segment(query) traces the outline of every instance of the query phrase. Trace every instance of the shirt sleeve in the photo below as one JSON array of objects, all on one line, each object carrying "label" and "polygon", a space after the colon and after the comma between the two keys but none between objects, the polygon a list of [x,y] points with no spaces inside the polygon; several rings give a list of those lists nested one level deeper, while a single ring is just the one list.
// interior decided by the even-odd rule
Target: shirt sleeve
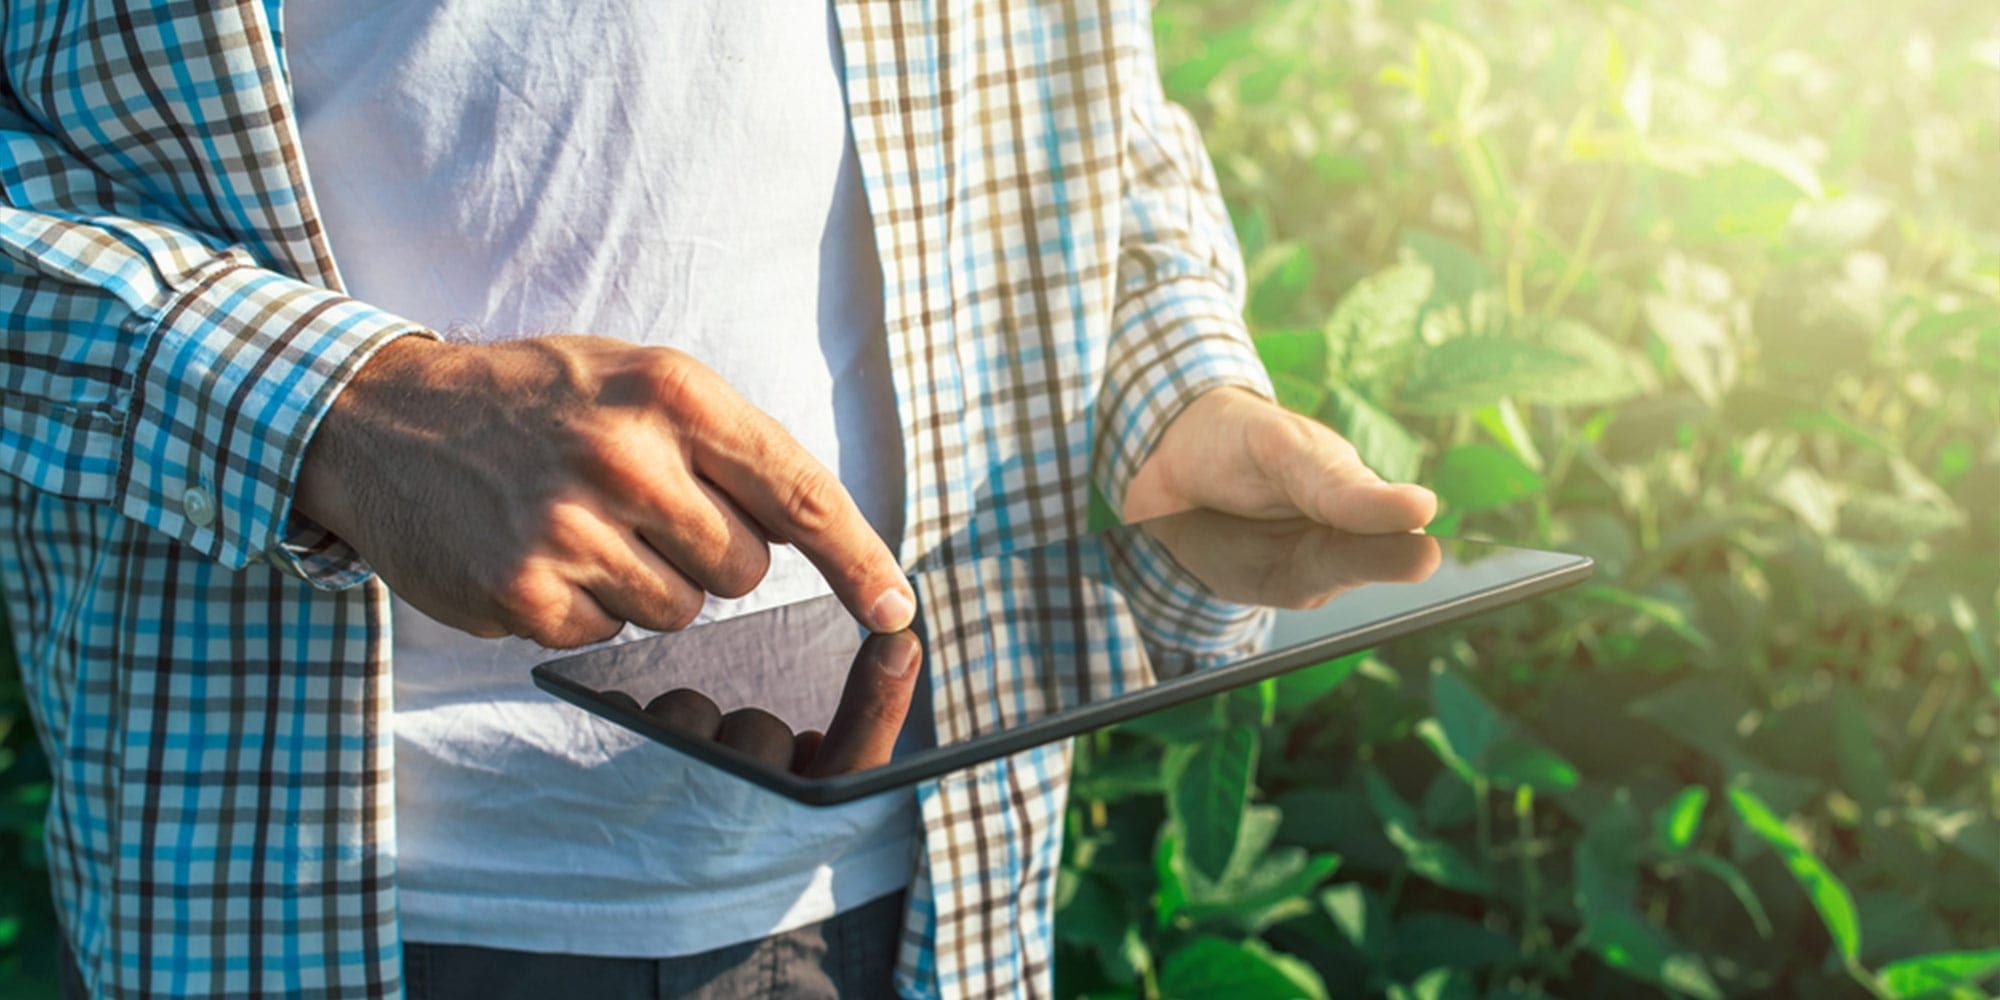
[{"label": "shirt sleeve", "polygon": [[1242,660],[1269,647],[1275,616],[1273,608],[1231,601],[1214,593],[1183,567],[1157,538],[1142,527],[1102,534],[1111,580],[1127,602],[1137,628],[1152,658],[1156,678],[1164,680]]},{"label": "shirt sleeve", "polygon": [[1151,42],[1151,23],[1141,2],[1132,61],[1124,74],[1126,115],[1117,288],[1092,464],[1094,477],[1115,510],[1122,511],[1130,480],[1173,418],[1199,394],[1224,386],[1238,386],[1272,399],[1270,381],[1252,345],[1242,317],[1245,281],[1242,257],[1197,128],[1184,110],[1165,99]]},{"label": "shirt sleeve", "polygon": [[169,215],[91,172],[16,107],[0,109],[0,399],[0,471],[32,488],[71,500],[102,503],[234,570],[264,558],[323,587],[351,586],[369,573],[352,549],[291,513],[291,501],[307,442],[341,389],[379,347],[400,336],[427,333],[419,325],[261,265],[243,247],[160,219]]}]

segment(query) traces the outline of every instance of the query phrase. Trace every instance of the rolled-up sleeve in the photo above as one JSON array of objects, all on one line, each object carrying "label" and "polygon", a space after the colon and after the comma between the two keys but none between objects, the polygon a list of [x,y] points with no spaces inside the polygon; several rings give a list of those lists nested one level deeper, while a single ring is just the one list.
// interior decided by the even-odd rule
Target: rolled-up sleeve
[{"label": "rolled-up sleeve", "polygon": [[1197,396],[1221,386],[1237,386],[1271,398],[1271,384],[1243,323],[1244,263],[1197,127],[1184,110],[1165,99],[1150,43],[1150,25],[1134,34],[1143,40],[1128,67],[1117,296],[1097,417],[1092,474],[1115,510],[1122,510],[1128,485],[1171,421]]},{"label": "rolled-up sleeve", "polygon": [[18,118],[0,125],[0,143],[12,165],[0,192],[0,471],[38,490],[75,500],[102,503],[234,570],[267,558],[323,587],[351,586],[369,573],[350,548],[291,513],[291,500],[307,443],[339,392],[378,348],[399,336],[428,334],[420,325],[260,265],[243,249],[175,225],[105,212],[80,212],[72,200],[40,205],[35,192],[57,188],[36,180],[71,169],[61,145],[31,130]]}]

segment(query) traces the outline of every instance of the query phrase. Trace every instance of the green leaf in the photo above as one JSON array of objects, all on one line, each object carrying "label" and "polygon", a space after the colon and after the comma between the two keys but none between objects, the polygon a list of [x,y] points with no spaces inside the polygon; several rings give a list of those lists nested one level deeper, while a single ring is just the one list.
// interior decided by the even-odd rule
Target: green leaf
[{"label": "green leaf", "polygon": [[1975,951],[1943,952],[1898,960],[1882,968],[1878,976],[1879,982],[1893,997],[1910,998],[1934,996],[1962,989],[1974,996],[1984,996],[1983,991],[1977,989],[1981,982],[2000,973],[2000,948]]},{"label": "green leaf", "polygon": [[1270,376],[1276,401],[1287,410],[1309,416],[1316,414],[1327,398],[1328,392],[1319,382],[1284,371],[1273,371]]},{"label": "green leaf", "polygon": [[1419,264],[1399,264],[1361,279],[1342,297],[1324,326],[1327,373],[1347,385],[1370,385],[1402,369],[1421,347],[1416,319],[1431,294],[1433,277],[1429,268]]},{"label": "green leaf", "polygon": [[1693,852],[1685,858],[1690,865],[1716,878],[1724,884],[1744,909],[1761,937],[1770,939],[1774,932],[1769,916],[1747,879],[1738,868],[1723,858],[1704,852]]},{"label": "green leaf", "polygon": [[1806,893],[1821,917],[1841,955],[1851,963],[1857,960],[1860,950],[1860,928],[1851,892],[1807,847],[1794,837],[1781,818],[1753,793],[1744,788],[1731,788],[1729,792],[1731,803],[1748,828],[1774,850]]},{"label": "green leaf", "polygon": [[1254,778],[1259,746],[1257,729],[1239,724],[1204,742],[1180,758],[1168,789],[1168,809],[1184,836],[1188,859],[1196,869],[1213,879],[1222,877],[1238,841]]},{"label": "green leaf", "polygon": [[1708,788],[1698,785],[1692,785],[1685,788],[1655,814],[1654,821],[1655,839],[1666,852],[1676,854],[1683,852],[1692,846],[1699,832],[1702,816],[1709,797]]},{"label": "green leaf", "polygon": [[1964,594],[1952,594],[1947,603],[1950,620],[1963,637],[1973,659],[1989,682],[1996,696],[2000,696],[2000,651],[2000,644],[1996,644],[1982,623],[1981,617]]},{"label": "green leaf", "polygon": [[1796,516],[1810,530],[1820,536],[1831,535],[1836,527],[1841,504],[1840,491],[1809,467],[1797,466],[1788,470],[1771,489],[1773,497]]},{"label": "green leaf", "polygon": [[1432,274],[1432,286],[1429,305],[1462,305],[1469,302],[1474,294],[1492,283],[1491,269],[1481,257],[1455,240],[1415,227],[1404,230],[1399,238],[1406,254],[1421,262]]},{"label": "green leaf", "polygon": [[1320,894],[1319,903],[1342,935],[1370,962],[1378,964],[1386,960],[1393,935],[1388,910],[1380,896],[1366,885],[1351,883],[1330,887]]},{"label": "green leaf", "polygon": [[1089,491],[1086,531],[1094,533],[1122,524],[1120,517],[1111,507],[1108,500],[1094,483]]},{"label": "green leaf", "polygon": [[1216,886],[1204,886],[1190,895],[1178,914],[1194,921],[1220,921],[1252,934],[1272,924],[1310,912],[1310,894],[1339,868],[1340,859],[1332,855],[1310,855],[1302,848],[1288,847],[1271,851],[1251,872],[1239,879]]},{"label": "green leaf", "polygon": [[1118,728],[1121,732],[1133,733],[1176,747],[1204,740],[1222,728],[1222,698],[1203,698],[1144,715],[1121,724]]},{"label": "green leaf", "polygon": [[1947,498],[1914,498],[1870,491],[1857,491],[1850,495],[1840,509],[1840,521],[1846,534],[1860,540],[1907,544],[1927,540],[1962,527],[1967,519],[1962,511]]},{"label": "green leaf", "polygon": [[1520,408],[1511,400],[1504,400],[1494,405],[1481,409],[1472,415],[1475,421],[1493,440],[1528,467],[1539,474],[1547,469],[1546,459],[1542,456],[1520,414]]},{"label": "green leaf", "polygon": [[1431,749],[1444,764],[1466,784],[1473,785],[1483,778],[1482,773],[1452,747],[1450,739],[1436,718],[1429,718],[1418,721],[1413,728],[1414,734]]},{"label": "green leaf", "polygon": [[1589,824],[1572,852],[1571,858],[1575,904],[1587,925],[1596,915],[1635,910],[1638,900],[1638,879],[1637,860],[1641,851],[1644,833],[1627,797],[1621,791]]},{"label": "green leaf", "polygon": [[1455,338],[1420,352],[1396,402],[1400,408],[1421,414],[1448,415],[1473,411],[1508,397],[1532,392],[1547,383],[1585,370],[1581,361],[1557,349],[1508,337],[1489,335],[1474,335]]},{"label": "green leaf", "polygon": [[1574,767],[1560,756],[1521,735],[1510,722],[1479,695],[1477,691],[1449,670],[1433,675],[1433,701],[1437,718],[1417,723],[1416,732],[1455,771],[1469,783],[1481,775],[1503,789],[1526,786],[1548,791],[1563,791],[1574,787],[1580,778]]},{"label": "green leaf", "polygon": [[1498,508],[1541,493],[1546,487],[1545,479],[1513,455],[1491,445],[1471,444],[1458,446],[1445,453],[1429,482],[1443,501],[1454,509],[1476,511]]},{"label": "green leaf", "polygon": [[1836,687],[1834,694],[1834,751],[1845,791],[1866,809],[1882,808],[1891,804],[1892,780],[1889,768],[1877,743],[1872,720],[1858,693],[1847,685]]},{"label": "green leaf", "polygon": [[1297,1000],[1301,998],[1326,998],[1325,984],[1309,964],[1296,957],[1275,952],[1258,940],[1233,941],[1207,935],[1195,937],[1168,955],[1162,963],[1159,985],[1162,995],[1175,1000],[1263,1000]]},{"label": "green leaf", "polygon": [[1126,753],[1094,760],[1088,770],[1077,774],[1071,786],[1071,797],[1082,800],[1117,801],[1139,795],[1159,794],[1163,789],[1160,760],[1151,753],[1144,755]]},{"label": "green leaf", "polygon": [[1154,874],[1158,888],[1155,908],[1158,925],[1163,928],[1169,926],[1189,901],[1192,878],[1186,862],[1180,831],[1173,823],[1160,826],[1152,858]]},{"label": "green leaf", "polygon": [[1460,891],[1482,894],[1492,891],[1491,879],[1460,851],[1447,842],[1421,832],[1415,813],[1394,791],[1379,773],[1370,767],[1362,773],[1369,801],[1381,824],[1382,832],[1403,855],[1406,864],[1411,872],[1431,882]]},{"label": "green leaf", "polygon": [[1324,378],[1326,362],[1326,348],[1324,336],[1318,331],[1276,331],[1256,334],[1253,339],[1254,346],[1265,367],[1273,374],[1284,373],[1317,382]]},{"label": "green leaf", "polygon": [[1156,849],[1155,868],[1159,886],[1158,919],[1163,928],[1178,920],[1208,922],[1253,934],[1271,924],[1310,912],[1310,893],[1339,867],[1340,859],[1333,855],[1312,855],[1297,846],[1270,848],[1280,824],[1280,810],[1270,806],[1253,806],[1248,808],[1235,850],[1221,878],[1212,878],[1190,865],[1179,836],[1162,836]]},{"label": "green leaf", "polygon": [[1639,878],[1637,863],[1645,834],[1628,798],[1621,793],[1589,825],[1572,854],[1575,902],[1583,923],[1583,939],[1588,948],[1609,966],[1682,995],[1716,999],[1722,995],[1700,958],[1648,923],[1639,914]]},{"label": "green leaf", "polygon": [[1622,402],[1657,390],[1657,381],[1649,364],[1629,350],[1610,341],[1594,329],[1579,322],[1564,319],[1551,323],[1536,335],[1536,341],[1575,360],[1577,366],[1567,373],[1557,374],[1521,392],[1522,401],[1555,406],[1603,406]]},{"label": "green leaf", "polygon": [[1275,723],[1277,687],[1274,679],[1267,679],[1256,683],[1239,687],[1219,696],[1223,704],[1223,712],[1226,722],[1233,725],[1239,724],[1259,728],[1270,726]]},{"label": "green leaf", "polygon": [[1547,792],[1560,792],[1575,788],[1581,778],[1574,766],[1559,755],[1518,735],[1510,735],[1490,747],[1486,756],[1484,771],[1497,787],[1506,789],[1524,786]]},{"label": "green leaf", "polygon": [[1364,650],[1280,675],[1276,678],[1276,702],[1280,714],[1292,714],[1303,710],[1327,695],[1353,675],[1363,662],[1373,655],[1372,650]]},{"label": "green leaf", "polygon": [[1413,54],[1414,71],[1411,78],[1412,87],[1424,101],[1434,121],[1442,123],[1469,123],[1475,119],[1487,93],[1492,73],[1484,55],[1474,43],[1462,35],[1432,21],[1423,21],[1418,26],[1418,43]]},{"label": "green leaf", "polygon": [[1455,673],[1447,670],[1434,673],[1432,680],[1432,699],[1438,721],[1453,751],[1462,759],[1475,765],[1483,760],[1489,748],[1505,734],[1507,725],[1496,710],[1474,689]]},{"label": "green leaf", "polygon": [[1839,537],[1829,537],[1818,540],[1816,551],[1826,574],[1825,581],[1834,585],[1836,593],[1866,606],[1879,607],[1891,603],[1913,567],[1915,557],[1907,545],[1888,543],[1862,543]]},{"label": "green leaf", "polygon": [[1721,1000],[1723,995],[1699,956],[1681,947],[1635,914],[1626,911],[1598,914],[1585,931],[1588,948],[1610,967],[1661,986],[1674,993],[1709,1000]]},{"label": "green leaf", "polygon": [[1873,236],[1892,215],[1895,206],[1884,200],[1867,194],[1850,193],[1820,201],[1802,202],[1794,208],[1789,225],[1789,236],[1792,242],[1809,251],[1826,254],[1842,253],[1865,242]]},{"label": "green leaf", "polygon": [[1418,476],[1427,445],[1393,416],[1376,406],[1360,393],[1343,385],[1329,386],[1326,396],[1327,423],[1349,440],[1367,466],[1387,480],[1401,482],[1414,481]]},{"label": "green leaf", "polygon": [[1123,896],[1100,879],[1066,870],[1064,876],[1075,880],[1076,889],[1058,912],[1056,930],[1061,939],[1095,951],[1108,976],[1120,985],[1130,985],[1137,981],[1148,959],[1143,940],[1136,934],[1139,923],[1126,911]]},{"label": "green leaf", "polygon": [[1745,717],[1755,711],[1741,689],[1739,679],[1717,673],[1694,673],[1682,680],[1628,704],[1624,710],[1635,716],[1655,723],[1684,742],[1715,757],[1729,759],[1741,741],[1738,733]]},{"label": "green leaf", "polygon": [[1720,322],[1703,310],[1657,295],[1644,299],[1643,308],[1648,324],[1667,349],[1669,360],[1698,397],[1711,407],[1719,407],[1723,394],[1735,383],[1737,367],[1733,346]]},{"label": "green leaf", "polygon": [[1478,995],[1464,971],[1448,968],[1438,968],[1420,975],[1406,986],[1400,983],[1389,983],[1386,993],[1388,1000],[1472,1000]]},{"label": "green leaf", "polygon": [[1741,130],[1726,130],[1719,135],[1722,144],[1744,161],[1765,168],[1795,186],[1802,194],[1815,199],[1824,198],[1824,188],[1814,167],[1795,149],[1759,134]]},{"label": "green leaf", "polygon": [[1427,785],[1418,806],[1421,821],[1428,830],[1448,830],[1461,828],[1474,822],[1481,801],[1474,791],[1474,783],[1463,779],[1459,774],[1435,773]]},{"label": "green leaf", "polygon": [[1239,884],[1249,877],[1270,847],[1282,823],[1282,811],[1274,806],[1260,804],[1245,806],[1236,842],[1218,883],[1224,887]]},{"label": "green leaf", "polygon": [[1623,606],[1666,628],[1698,649],[1708,650],[1713,648],[1712,642],[1696,625],[1689,609],[1662,598],[1635,592],[1609,584],[1589,584],[1579,592],[1579,596]]},{"label": "green leaf", "polygon": [[1269,246],[1251,262],[1248,272],[1250,290],[1246,312],[1251,322],[1259,328],[1281,325],[1293,318],[1313,280],[1314,264],[1310,248],[1301,243],[1282,243]]},{"label": "green leaf", "polygon": [[1285,816],[1279,837],[1284,843],[1340,853],[1345,864],[1375,872],[1384,872],[1403,867],[1402,853],[1386,838],[1362,790],[1335,790],[1308,787],[1295,789],[1278,797],[1276,803]]}]

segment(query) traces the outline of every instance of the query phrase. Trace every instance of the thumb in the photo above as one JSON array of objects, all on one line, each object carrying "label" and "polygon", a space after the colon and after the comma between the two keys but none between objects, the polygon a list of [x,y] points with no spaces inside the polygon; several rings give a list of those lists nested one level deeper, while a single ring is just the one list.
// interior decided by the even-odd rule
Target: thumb
[{"label": "thumb", "polygon": [[1295,507],[1306,517],[1343,531],[1366,534],[1400,533],[1420,529],[1435,516],[1438,501],[1432,491],[1417,485],[1387,483],[1363,462],[1352,443],[1331,429],[1310,419],[1294,417],[1298,422],[1291,456],[1266,470]]}]

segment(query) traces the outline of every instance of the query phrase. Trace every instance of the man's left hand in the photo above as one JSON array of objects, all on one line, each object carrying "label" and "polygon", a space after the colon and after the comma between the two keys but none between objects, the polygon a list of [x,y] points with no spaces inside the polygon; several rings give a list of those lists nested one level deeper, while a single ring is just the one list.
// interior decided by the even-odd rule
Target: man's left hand
[{"label": "man's left hand", "polygon": [[1386,483],[1363,463],[1352,444],[1334,430],[1236,387],[1208,391],[1186,407],[1173,421],[1131,482],[1121,515],[1129,523],[1200,507],[1253,518],[1305,517],[1347,532],[1374,534],[1413,531],[1426,525],[1436,514],[1436,495],[1419,485]]}]

